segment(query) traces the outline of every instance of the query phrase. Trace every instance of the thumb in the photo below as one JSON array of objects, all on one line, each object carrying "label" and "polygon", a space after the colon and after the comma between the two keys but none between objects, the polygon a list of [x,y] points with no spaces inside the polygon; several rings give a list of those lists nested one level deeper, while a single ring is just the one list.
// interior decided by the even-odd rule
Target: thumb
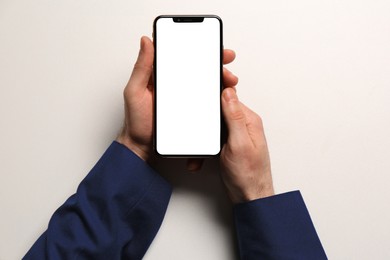
[{"label": "thumb", "polygon": [[222,107],[223,113],[228,130],[228,142],[234,141],[238,141],[241,143],[246,140],[249,136],[247,131],[245,114],[243,110],[242,106],[238,98],[234,89],[230,88],[225,88],[222,94]]},{"label": "thumb", "polygon": [[147,37],[143,36],[140,41],[140,49],[138,57],[133,69],[133,71],[129,81],[130,88],[138,89],[139,88],[146,88],[148,84],[152,72],[154,56],[154,49],[152,41]]}]

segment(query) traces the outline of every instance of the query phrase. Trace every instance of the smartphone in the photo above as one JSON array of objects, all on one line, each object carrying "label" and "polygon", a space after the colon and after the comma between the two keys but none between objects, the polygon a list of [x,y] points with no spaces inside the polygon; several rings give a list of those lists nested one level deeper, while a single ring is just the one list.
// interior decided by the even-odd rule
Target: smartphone
[{"label": "smartphone", "polygon": [[217,15],[165,15],[156,17],[154,24],[154,45],[155,49],[154,72],[155,94],[154,143],[156,152],[161,156],[186,157],[201,157],[218,155],[221,149],[222,137],[221,95],[222,87],[222,62],[223,58],[222,21]]}]

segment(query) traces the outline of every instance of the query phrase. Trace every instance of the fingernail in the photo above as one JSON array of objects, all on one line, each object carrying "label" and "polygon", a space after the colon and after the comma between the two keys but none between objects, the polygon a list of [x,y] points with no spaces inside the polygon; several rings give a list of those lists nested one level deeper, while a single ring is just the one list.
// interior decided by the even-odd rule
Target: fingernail
[{"label": "fingernail", "polygon": [[226,88],[224,91],[224,95],[223,95],[225,100],[228,102],[234,100],[238,100],[236,93],[234,90],[235,89],[230,88]]}]

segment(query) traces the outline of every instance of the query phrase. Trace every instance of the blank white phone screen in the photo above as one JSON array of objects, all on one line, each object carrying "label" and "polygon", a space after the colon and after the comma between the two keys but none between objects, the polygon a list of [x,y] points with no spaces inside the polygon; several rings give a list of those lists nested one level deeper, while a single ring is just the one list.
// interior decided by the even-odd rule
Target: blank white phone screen
[{"label": "blank white phone screen", "polygon": [[220,116],[221,58],[221,28],[220,21],[214,17],[205,17],[202,22],[176,22],[171,18],[158,18],[155,26],[156,54],[156,151],[162,155],[217,155],[220,150],[221,120]]}]

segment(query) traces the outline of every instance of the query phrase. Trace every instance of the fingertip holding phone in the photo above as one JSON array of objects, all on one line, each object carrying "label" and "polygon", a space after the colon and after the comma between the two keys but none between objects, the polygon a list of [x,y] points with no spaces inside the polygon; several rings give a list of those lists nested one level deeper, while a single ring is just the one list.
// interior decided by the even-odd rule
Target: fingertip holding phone
[{"label": "fingertip holding phone", "polygon": [[222,123],[220,94],[222,90],[222,57],[223,53],[222,34],[222,20],[216,15],[164,15],[157,17],[154,21],[154,36],[155,54],[154,69],[155,91],[155,119],[154,144],[157,154],[168,157],[202,157],[218,155],[222,145],[221,135]]}]

